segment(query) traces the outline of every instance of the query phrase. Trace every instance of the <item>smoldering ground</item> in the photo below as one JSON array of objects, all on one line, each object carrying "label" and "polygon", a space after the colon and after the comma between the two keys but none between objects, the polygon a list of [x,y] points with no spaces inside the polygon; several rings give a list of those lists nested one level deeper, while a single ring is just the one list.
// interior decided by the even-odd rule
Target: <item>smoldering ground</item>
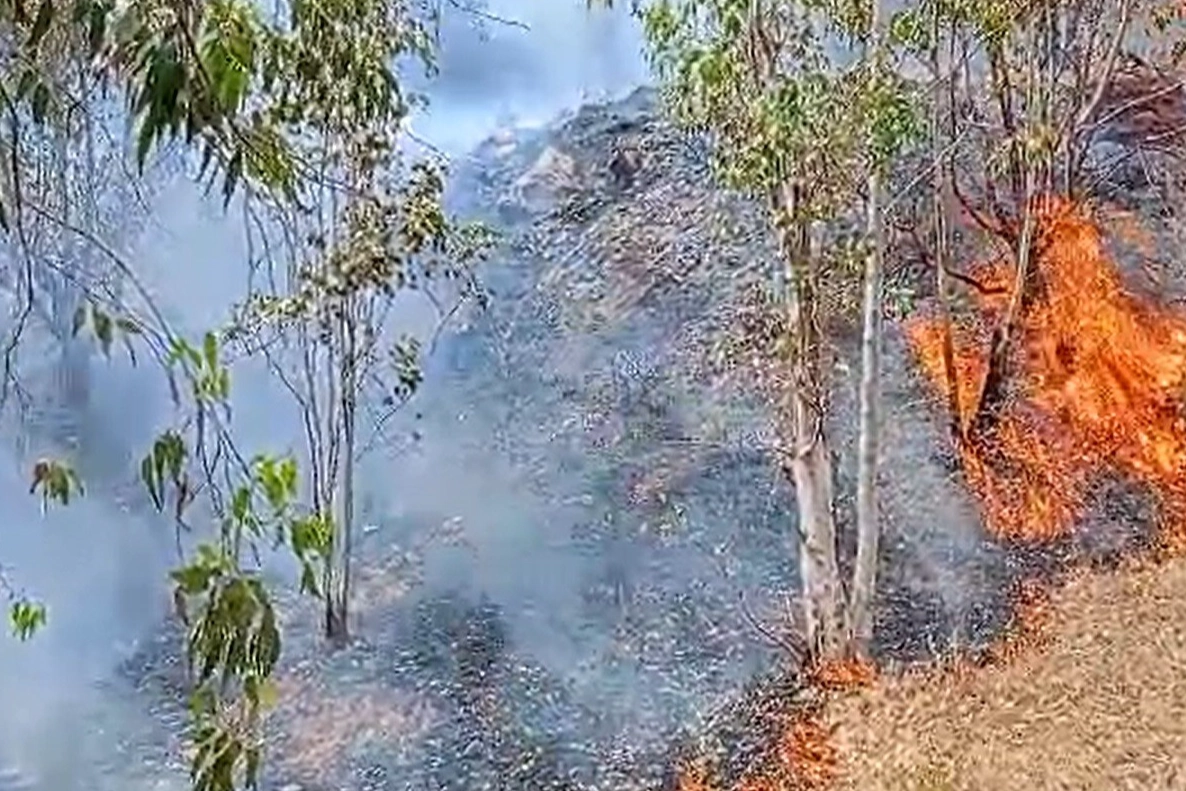
[{"label": "smoldering ground", "polygon": [[[733,258],[768,255],[760,214],[712,189],[702,151],[659,121],[650,97],[640,93],[617,105],[584,108],[566,123],[520,136],[515,145],[486,147],[457,177],[456,189],[492,220],[529,190],[523,179],[551,147],[574,161],[570,191],[510,212],[503,245],[490,267],[491,306],[471,313],[429,361],[426,386],[401,428],[422,438],[367,464],[372,521],[358,552],[358,644],[331,657],[316,649],[316,617],[292,620],[280,686],[289,695],[277,712],[269,779],[311,788],[654,788],[662,783],[673,743],[721,723],[750,680],[777,666],[777,652],[755,620],[777,631],[780,594],[794,589],[795,547],[790,493],[762,447],[762,410],[745,399],[723,398],[686,373],[687,358],[705,352],[684,338],[684,329],[721,305],[715,299]],[[881,634],[885,650],[906,658],[924,656],[958,629],[967,642],[983,641],[1000,625],[1002,581],[1009,576],[1003,555],[979,540],[974,510],[933,452],[941,443],[903,345],[895,341],[887,368],[892,410],[911,415],[892,432],[886,473],[887,555]],[[122,670],[152,719],[177,723],[178,678],[167,658],[178,649],[175,633],[164,632]],[[642,264],[638,244],[673,242],[672,264],[693,269],[651,288],[624,314],[596,316],[619,289],[620,267]],[[643,139],[648,161],[633,193],[613,192],[604,165],[624,126]],[[729,211],[743,226],[729,249],[703,234],[708,215]],[[854,424],[850,383],[843,375],[836,422],[844,458]],[[456,538],[429,546],[423,564],[405,562],[404,551],[446,523]],[[161,755],[168,747],[160,733],[128,744],[133,754]],[[741,729],[731,743],[738,755],[752,754],[762,733]],[[851,499],[851,477],[840,477],[841,497]]]}]

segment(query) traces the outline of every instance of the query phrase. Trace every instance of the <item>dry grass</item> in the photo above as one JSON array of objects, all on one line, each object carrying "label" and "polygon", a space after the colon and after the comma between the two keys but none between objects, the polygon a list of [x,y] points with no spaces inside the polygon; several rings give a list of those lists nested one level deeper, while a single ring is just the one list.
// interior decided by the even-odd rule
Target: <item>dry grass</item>
[{"label": "dry grass", "polygon": [[1012,654],[1012,660],[981,669],[958,666],[890,679],[828,707],[829,726],[834,727],[833,742],[842,755],[843,777],[837,787],[865,791],[975,791],[1065,789],[1079,791],[1134,789],[1186,789],[1186,580],[1186,560],[1176,559],[1159,566],[1134,564],[1112,573],[1078,574],[1042,605],[1041,639]]}]

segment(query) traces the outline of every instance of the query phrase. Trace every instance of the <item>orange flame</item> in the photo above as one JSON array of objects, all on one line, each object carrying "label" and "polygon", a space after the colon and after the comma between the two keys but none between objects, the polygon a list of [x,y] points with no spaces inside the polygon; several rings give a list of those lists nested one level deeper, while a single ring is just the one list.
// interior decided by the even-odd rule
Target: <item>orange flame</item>
[{"label": "orange flame", "polygon": [[[1063,199],[1051,197],[1038,203],[1038,254],[1035,263],[1043,289],[1022,320],[1011,370],[1020,395],[1008,404],[992,437],[994,454],[983,446],[960,449],[965,476],[982,505],[987,528],[1000,537],[1042,541],[1066,534],[1084,510],[1092,484],[1105,472],[1116,472],[1147,484],[1162,500],[1163,538],[1168,545],[1186,546],[1186,421],[1180,410],[1186,373],[1186,314],[1128,292],[1105,250],[1102,232],[1087,211]],[[944,337],[951,331],[961,414],[968,420],[987,370],[988,334],[1012,291],[1013,268],[1010,262],[999,261],[978,267],[973,276],[991,293],[978,295],[975,319],[954,327],[932,318],[914,318],[907,326],[908,339],[930,383],[946,397],[948,384],[943,358]]]}]

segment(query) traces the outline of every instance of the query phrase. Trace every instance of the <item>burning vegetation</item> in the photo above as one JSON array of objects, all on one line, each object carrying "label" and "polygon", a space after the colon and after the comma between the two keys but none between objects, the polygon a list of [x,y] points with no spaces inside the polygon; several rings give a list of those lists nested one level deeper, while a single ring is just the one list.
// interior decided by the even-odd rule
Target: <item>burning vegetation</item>
[{"label": "burning vegetation", "polygon": [[[966,483],[979,500],[986,529],[1000,540],[1040,547],[1067,536],[1088,510],[1094,490],[1111,477],[1138,483],[1157,502],[1156,550],[1177,553],[1186,541],[1186,425],[1181,407],[1186,366],[1186,314],[1169,304],[1129,288],[1105,244],[1103,210],[1049,196],[1037,202],[1030,301],[1021,313],[1007,363],[1007,394],[990,421],[982,422],[992,329],[1000,325],[1015,293],[1017,267],[1006,257],[975,266],[967,279],[973,284],[971,309],[951,321],[922,314],[906,323],[908,337],[926,378],[946,403],[960,408],[953,433]],[[1044,586],[1027,580],[1014,593],[1014,626],[988,653],[981,672],[965,661],[889,683],[876,692],[851,698],[830,710],[827,731],[844,757],[844,770],[835,775],[847,787],[979,788],[989,783],[1002,787],[1095,787],[1172,782],[1167,744],[1177,739],[1149,687],[1177,685],[1177,629],[1167,632],[1164,613],[1167,591],[1181,573],[1156,574],[1153,567],[1127,564],[1124,572],[1096,579],[1080,574],[1052,597]],[[1158,681],[1135,685],[1123,650],[1130,637],[1167,655]],[[984,755],[970,755],[960,744],[988,745]],[[831,754],[818,759],[815,773],[835,764]],[[1126,589],[1133,599],[1120,601],[1116,588]],[[1148,760],[1118,760],[1120,753]]]},{"label": "burning vegetation", "polygon": [[[988,366],[988,337],[1013,293],[1013,263],[999,259],[973,268],[975,310],[948,323],[928,316],[908,322],[908,336],[928,379],[946,398],[956,387],[964,440],[958,442],[965,480],[981,501],[986,527],[999,538],[1038,542],[1065,536],[1084,511],[1093,487],[1112,474],[1143,484],[1160,503],[1160,540],[1167,547],[1181,547],[1186,533],[1186,424],[1181,407],[1186,361],[1186,313],[1132,293],[1107,253],[1099,221],[1089,208],[1050,197],[1038,203],[1033,304],[1023,314],[1010,361],[1012,395],[989,434],[976,435],[972,421]],[[950,341],[954,363],[953,376],[945,368],[943,347]]]}]

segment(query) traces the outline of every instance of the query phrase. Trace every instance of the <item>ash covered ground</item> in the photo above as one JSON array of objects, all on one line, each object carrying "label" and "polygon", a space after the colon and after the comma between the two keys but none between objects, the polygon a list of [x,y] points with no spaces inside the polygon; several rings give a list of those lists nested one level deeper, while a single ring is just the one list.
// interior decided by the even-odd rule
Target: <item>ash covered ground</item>
[{"label": "ash covered ground", "polygon": [[[761,208],[713,187],[704,147],[660,120],[652,92],[640,91],[617,103],[586,107],[541,130],[506,130],[483,144],[456,170],[452,200],[457,211],[484,219],[504,232],[502,250],[483,275],[491,301],[444,341],[431,363],[412,424],[423,439],[380,472],[371,523],[360,546],[356,644],[332,655],[319,647],[315,606],[286,596],[285,652],[265,785],[284,791],[379,789],[456,790],[661,789],[670,781],[671,762],[688,743],[715,743],[738,773],[761,746],[763,706],[797,695],[793,671],[754,620],[776,633],[797,569],[792,494],[764,449],[769,430],[762,407],[719,388],[702,374],[706,331],[719,323],[746,282],[773,267]],[[1025,553],[982,539],[974,505],[956,480],[937,419],[900,335],[891,321],[885,363],[885,451],[879,480],[885,530],[876,637],[881,656],[904,661],[923,660],[953,644],[984,645],[1006,623],[1008,588],[1034,565]],[[184,683],[179,632],[165,625],[94,692],[92,727],[79,740],[75,776],[54,781],[54,789],[184,789]],[[835,416],[841,525],[845,524],[854,486],[855,356],[842,336]],[[917,288],[916,273],[902,265],[890,281],[903,294]],[[626,145],[640,154],[625,177],[610,165]],[[1136,503],[1102,520],[1128,520]]]}]

